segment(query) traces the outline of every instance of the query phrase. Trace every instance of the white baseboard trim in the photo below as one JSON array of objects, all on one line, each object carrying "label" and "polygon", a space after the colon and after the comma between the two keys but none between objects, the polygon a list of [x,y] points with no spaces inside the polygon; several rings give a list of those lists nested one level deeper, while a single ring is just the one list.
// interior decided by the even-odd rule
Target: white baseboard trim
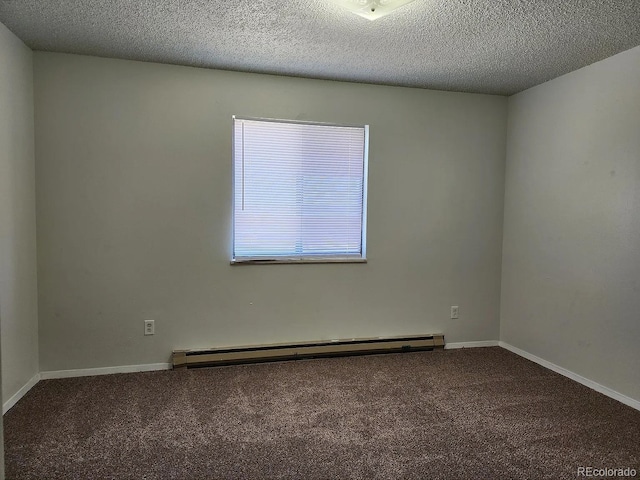
[{"label": "white baseboard trim", "polygon": [[168,370],[172,368],[171,363],[157,363],[155,364],[149,364],[122,366],[98,368],[51,371],[42,372],[33,376],[22,388],[3,404],[2,413],[4,415],[32,388],[41,380],[90,376],[120,373],[129,373]]},{"label": "white baseboard trim", "polygon": [[445,349],[458,349],[469,348],[490,347],[494,347],[499,345],[499,341],[495,340],[491,340],[489,341],[479,341],[465,342],[449,343],[445,344]]},{"label": "white baseboard trim", "polygon": [[36,374],[21,388],[9,399],[5,403],[4,401],[2,412],[3,415],[9,411],[27,392],[37,384],[40,379],[40,374]]},{"label": "white baseboard trim", "polygon": [[573,372],[527,352],[500,340],[499,346],[508,350],[522,357],[532,361],[548,369],[560,374],[586,386],[609,397],[635,409],[640,411],[640,401],[634,399],[586,378]]},{"label": "white baseboard trim", "polygon": [[172,368],[171,363],[158,363],[154,364],[133,365],[109,367],[82,369],[52,371],[45,371],[40,373],[40,378],[44,380],[47,379],[54,379],[78,377],[92,376],[113,374],[122,373],[130,373],[154,371],[164,370],[168,370]]}]

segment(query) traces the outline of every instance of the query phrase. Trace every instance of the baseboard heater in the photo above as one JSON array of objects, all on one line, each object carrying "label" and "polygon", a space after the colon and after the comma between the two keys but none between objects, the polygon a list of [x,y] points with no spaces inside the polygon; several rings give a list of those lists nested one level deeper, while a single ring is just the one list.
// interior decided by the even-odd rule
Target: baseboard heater
[{"label": "baseboard heater", "polygon": [[263,362],[304,359],[324,357],[424,351],[444,348],[444,335],[440,334],[424,335],[393,337],[363,338],[281,344],[261,345],[216,348],[199,350],[175,350],[172,357],[174,369],[179,369]]}]

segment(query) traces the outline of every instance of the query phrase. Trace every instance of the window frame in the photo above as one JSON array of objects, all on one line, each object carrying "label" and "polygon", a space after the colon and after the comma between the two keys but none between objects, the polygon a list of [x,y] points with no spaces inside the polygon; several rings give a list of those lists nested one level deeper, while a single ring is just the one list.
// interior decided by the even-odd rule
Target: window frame
[{"label": "window frame", "polygon": [[[232,168],[232,197],[231,240],[230,265],[272,264],[323,264],[346,263],[367,263],[366,249],[368,186],[369,142],[369,124],[344,124],[308,121],[232,115],[232,156],[231,160]],[[362,212],[361,223],[361,251],[360,255],[351,254],[335,255],[292,256],[288,257],[275,255],[271,258],[235,257],[235,236],[236,223],[235,219],[236,207],[236,157],[235,124],[236,120],[243,121],[252,121],[323,126],[353,128],[362,128],[364,133],[363,158]]]}]

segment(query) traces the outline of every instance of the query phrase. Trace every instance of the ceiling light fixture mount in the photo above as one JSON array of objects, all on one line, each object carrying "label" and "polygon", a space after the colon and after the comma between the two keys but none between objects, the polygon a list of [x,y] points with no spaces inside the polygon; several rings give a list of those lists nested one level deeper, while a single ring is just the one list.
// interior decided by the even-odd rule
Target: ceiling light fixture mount
[{"label": "ceiling light fixture mount", "polygon": [[354,13],[369,20],[375,20],[388,14],[402,6],[412,2],[413,0],[331,0],[335,3],[344,7]]}]

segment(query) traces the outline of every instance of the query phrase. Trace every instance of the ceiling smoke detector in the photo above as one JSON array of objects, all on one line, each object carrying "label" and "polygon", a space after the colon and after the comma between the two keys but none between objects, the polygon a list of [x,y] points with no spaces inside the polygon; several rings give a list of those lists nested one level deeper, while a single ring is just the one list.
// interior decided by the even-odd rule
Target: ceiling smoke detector
[{"label": "ceiling smoke detector", "polygon": [[402,6],[412,2],[413,0],[330,0],[337,4],[344,7],[352,12],[369,20],[375,20],[388,14]]}]

